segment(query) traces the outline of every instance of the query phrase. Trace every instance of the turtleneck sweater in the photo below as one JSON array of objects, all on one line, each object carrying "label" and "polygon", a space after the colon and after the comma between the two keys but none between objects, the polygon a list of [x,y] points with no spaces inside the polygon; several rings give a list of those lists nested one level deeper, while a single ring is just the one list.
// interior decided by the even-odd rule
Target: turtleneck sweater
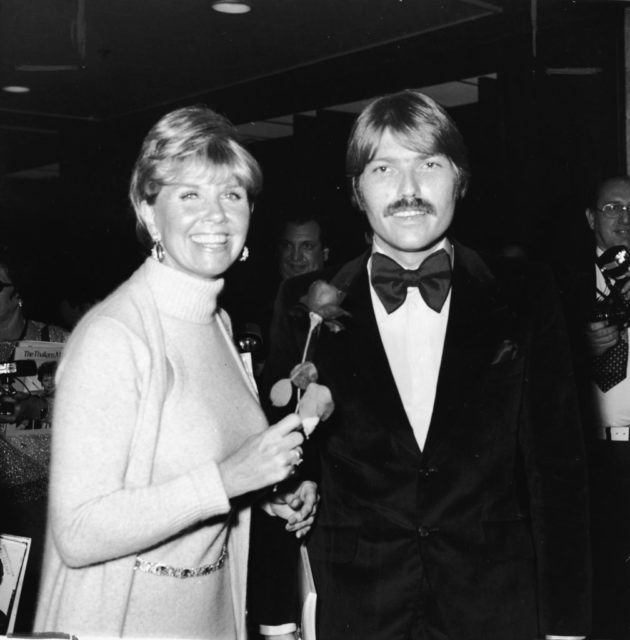
[{"label": "turtleneck sweater", "polygon": [[[218,463],[239,448],[246,438],[267,426],[216,301],[224,281],[198,278],[148,259],[132,278],[136,285],[124,285],[85,317],[71,337],[59,368],[53,430],[48,545],[42,593],[50,588],[53,604],[41,603],[36,627],[87,635],[111,635],[113,631],[126,637],[164,637],[230,639],[244,637],[244,601],[250,510],[239,501],[231,506],[222,484]],[[126,580],[128,561],[119,573],[128,597],[121,606],[123,621],[94,620],[98,606],[94,574],[98,567],[118,566],[120,558],[143,560],[179,568],[194,568],[216,562],[226,544],[230,555],[222,569],[204,576],[182,579],[135,571],[130,584]],[[60,570],[76,576],[77,571],[90,575],[91,594],[50,577]],[[141,472],[131,479],[129,467],[142,458]],[[146,401],[147,396],[160,398],[158,410]],[[143,305],[144,321],[138,321],[138,305]],[[87,614],[81,613],[81,601],[88,599]],[[161,372],[162,383],[155,385],[156,373]],[[156,331],[145,328],[156,320]]]}]

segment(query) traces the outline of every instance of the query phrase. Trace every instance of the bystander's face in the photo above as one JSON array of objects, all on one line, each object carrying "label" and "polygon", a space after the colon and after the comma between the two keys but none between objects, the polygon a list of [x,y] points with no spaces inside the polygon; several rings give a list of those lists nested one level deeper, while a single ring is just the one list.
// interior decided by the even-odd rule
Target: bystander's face
[{"label": "bystander's face", "polygon": [[281,278],[285,279],[321,269],[328,257],[328,249],[322,246],[320,227],[316,221],[312,220],[301,224],[288,223],[285,227],[279,246],[279,267]]},{"label": "bystander's face", "polygon": [[415,268],[444,236],[453,219],[456,199],[457,172],[451,160],[443,155],[426,155],[406,147],[402,139],[385,130],[377,147],[373,158],[366,166],[356,184],[357,198],[367,217],[377,242],[404,267]]},{"label": "bystander's face", "polygon": [[154,238],[159,237],[164,248],[164,258],[163,263],[175,269],[203,278],[213,279],[221,277],[239,256],[244,245],[249,225],[250,209],[247,192],[227,167],[202,168],[191,166],[182,170],[174,182],[162,187],[153,206],[143,201],[141,212],[148,230]]},{"label": "bystander's face", "polygon": [[54,394],[55,388],[55,378],[53,374],[49,374],[42,376],[41,382],[44,393],[46,396]]},{"label": "bystander's face", "polygon": [[19,303],[19,296],[10,278],[7,270],[4,266],[0,265],[0,320],[7,321],[16,315],[21,313]]},{"label": "bystander's face", "polygon": [[630,250],[630,212],[626,211],[619,216],[611,218],[605,216],[601,209],[605,204],[617,204],[630,205],[630,179],[614,178],[605,182],[601,187],[594,207],[586,210],[586,217],[589,225],[595,234],[595,241],[600,249],[604,250],[621,245]]},{"label": "bystander's face", "polygon": [[630,179],[617,178],[606,181],[600,188],[595,207],[587,209],[586,214],[589,225],[594,232],[597,246],[603,250],[616,246],[624,246],[630,250],[630,211],[625,211],[619,216],[610,218],[605,216],[601,209],[605,204],[615,204],[630,205]]}]

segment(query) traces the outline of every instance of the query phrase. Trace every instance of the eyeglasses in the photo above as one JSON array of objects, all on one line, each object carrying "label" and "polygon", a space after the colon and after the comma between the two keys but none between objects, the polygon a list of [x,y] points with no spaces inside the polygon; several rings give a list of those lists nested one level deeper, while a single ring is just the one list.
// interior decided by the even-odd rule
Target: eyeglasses
[{"label": "eyeglasses", "polygon": [[617,218],[621,217],[625,213],[630,213],[630,204],[612,203],[607,203],[600,207],[596,209],[601,212],[605,217],[610,218]]}]

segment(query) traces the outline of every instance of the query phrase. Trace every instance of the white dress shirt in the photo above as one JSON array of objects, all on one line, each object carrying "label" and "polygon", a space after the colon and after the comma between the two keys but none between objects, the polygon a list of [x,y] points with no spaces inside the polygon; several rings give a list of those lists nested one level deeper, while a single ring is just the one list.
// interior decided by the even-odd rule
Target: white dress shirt
[{"label": "white dress shirt", "polygon": [[[420,449],[424,448],[433,410],[450,306],[450,290],[444,305],[439,313],[430,308],[424,301],[417,287],[408,287],[406,301],[396,310],[388,314],[374,289],[370,286],[371,297],[377,324],[391,370],[406,413]],[[443,240],[434,250],[445,249],[452,256],[453,247],[447,240]],[[373,245],[373,252],[379,252],[395,260],[375,239]],[[368,262],[368,274],[371,274],[371,258]]]},{"label": "white dress shirt", "polygon": [[[626,378],[604,393],[596,384],[592,385],[596,410],[596,427],[622,427],[630,425],[630,358],[629,358]],[[596,288],[607,295],[610,290],[601,271],[596,264]],[[630,341],[630,329],[626,329],[626,339]],[[597,256],[602,255],[602,250],[597,247]]]}]

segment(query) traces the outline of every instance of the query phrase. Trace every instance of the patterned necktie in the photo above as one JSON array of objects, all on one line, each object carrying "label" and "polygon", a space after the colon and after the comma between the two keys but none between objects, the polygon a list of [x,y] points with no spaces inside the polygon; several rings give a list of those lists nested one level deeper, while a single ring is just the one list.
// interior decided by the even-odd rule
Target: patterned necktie
[{"label": "patterned necktie", "polygon": [[372,255],[371,274],[372,285],[389,315],[402,305],[406,298],[408,287],[417,287],[424,301],[430,308],[439,313],[443,306],[450,288],[451,278],[451,263],[449,255],[445,250],[441,249],[427,257],[418,269],[412,270],[406,270],[393,260],[379,252]]},{"label": "patterned necktie", "polygon": [[622,335],[617,344],[610,348],[600,355],[593,359],[593,367],[592,372],[595,382],[602,391],[606,392],[618,384],[625,379],[627,374],[628,354],[628,344],[624,329]]}]

